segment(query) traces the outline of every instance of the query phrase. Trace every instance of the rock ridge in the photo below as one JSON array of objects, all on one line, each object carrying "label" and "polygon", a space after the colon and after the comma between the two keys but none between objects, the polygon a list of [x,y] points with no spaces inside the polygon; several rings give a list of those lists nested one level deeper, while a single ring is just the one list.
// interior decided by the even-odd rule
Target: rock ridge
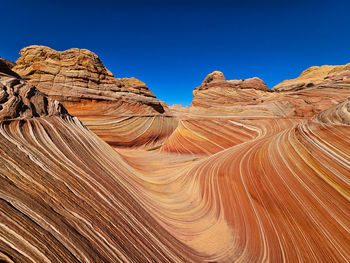
[{"label": "rock ridge", "polygon": [[12,72],[4,60],[0,60],[0,120],[19,119],[25,119],[37,117],[48,116],[69,115],[61,103],[58,102],[49,98],[43,93],[37,90],[35,86],[27,83],[22,79],[19,78],[16,73]]}]

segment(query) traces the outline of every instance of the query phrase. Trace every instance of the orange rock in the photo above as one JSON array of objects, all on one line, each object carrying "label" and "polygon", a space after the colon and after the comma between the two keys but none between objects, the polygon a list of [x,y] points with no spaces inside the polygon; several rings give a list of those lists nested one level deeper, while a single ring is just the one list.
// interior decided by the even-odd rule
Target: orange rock
[{"label": "orange rock", "polygon": [[[217,72],[206,82],[207,88],[197,90],[190,110],[178,106],[172,107],[181,120],[174,132],[164,131],[169,136],[161,148],[112,147],[82,125],[78,118],[66,114],[61,105],[35,89],[0,61],[0,224],[0,261],[11,262],[292,262],[347,262],[350,257],[349,229],[350,225],[350,164],[350,100],[345,100],[349,90],[348,71],[341,72],[314,86],[270,92],[249,86],[232,86]],[[64,101],[89,127],[98,126],[104,133],[104,140],[135,145],[159,134],[160,127],[168,127],[156,121],[170,117],[163,113],[152,113],[143,99],[130,101],[125,94],[117,100],[73,97]],[[108,133],[114,123],[119,123],[118,133]],[[329,105],[333,106],[319,113]]]},{"label": "orange rock", "polygon": [[314,66],[304,70],[298,78],[284,81],[275,86],[273,90],[283,91],[287,90],[298,89],[305,87],[311,87],[317,84],[319,84],[328,80],[334,76],[350,71],[350,62],[349,64],[336,66],[322,65],[324,66]]},{"label": "orange rock", "polygon": [[18,75],[10,69],[5,61],[0,60],[0,103],[1,101],[0,110],[0,120],[7,120],[16,118],[23,119],[45,116],[67,115],[68,114],[65,108],[58,102],[49,98],[43,93],[39,91],[32,85],[25,82],[24,80],[20,79]]},{"label": "orange rock", "polygon": [[[350,71],[348,65],[343,66],[328,68],[328,66],[317,75],[328,74],[326,80],[324,80],[305,85],[285,88],[278,88],[279,85],[272,90],[268,90],[265,84],[262,80],[255,78],[244,80],[233,80],[227,81],[221,78],[208,82],[203,82],[201,86],[195,89],[193,93],[194,97],[190,109],[190,113],[198,115],[207,115],[250,116],[303,117],[310,117],[325,110],[330,107],[343,101],[346,97],[350,96]],[[305,78],[313,72],[318,70],[312,69],[301,75]]]},{"label": "orange rock", "polygon": [[115,78],[111,72],[104,66],[98,56],[89,50],[74,48],[60,52],[44,46],[30,46],[21,50],[20,55],[13,70],[50,97],[60,101],[72,115],[79,117],[86,126],[113,146],[141,146],[154,147],[162,143],[165,138],[170,135],[177,125],[177,119],[171,116],[167,104],[157,99],[143,82],[135,78]]}]

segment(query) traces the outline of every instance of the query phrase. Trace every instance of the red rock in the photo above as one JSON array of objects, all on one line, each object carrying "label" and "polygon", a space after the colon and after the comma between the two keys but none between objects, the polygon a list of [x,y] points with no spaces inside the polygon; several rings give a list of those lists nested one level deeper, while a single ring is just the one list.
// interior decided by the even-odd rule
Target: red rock
[{"label": "red rock", "polygon": [[[178,106],[173,107],[182,122],[159,149],[127,148],[112,148],[84,126],[77,118],[55,111],[45,114],[46,104],[35,98],[46,97],[21,79],[6,66],[8,73],[1,73],[2,93],[1,106],[14,117],[10,120],[0,119],[0,260],[27,262],[214,262],[346,262],[350,255],[349,231],[350,225],[349,199],[350,104],[346,97],[349,91],[348,71],[344,71],[312,86],[271,92],[258,88],[227,83],[219,73],[215,73],[204,89],[197,89],[190,111]],[[76,112],[86,112],[88,119],[96,126],[100,117],[92,118],[95,107],[107,112],[149,112],[146,104],[131,103],[122,98],[116,101],[85,98],[80,100]],[[149,132],[150,120],[140,121],[142,116],[122,119],[117,142],[125,137],[129,139],[135,128]],[[8,97],[26,106],[33,104],[35,110],[16,111],[16,107],[8,106]],[[153,137],[144,132],[145,138]],[[329,105],[334,106],[320,112]]]},{"label": "red rock", "polygon": [[111,72],[104,66],[96,54],[88,50],[75,48],[60,52],[44,46],[30,46],[21,50],[20,55],[13,70],[50,97],[59,101],[66,107],[70,114],[79,117],[86,126],[107,142],[114,146],[141,146],[154,147],[162,143],[164,139],[170,135],[177,125],[177,119],[172,117],[166,104],[156,98],[143,82],[135,78],[115,78]]},{"label": "red rock", "polygon": [[[193,93],[194,97],[191,105],[190,112],[197,115],[206,115],[253,116],[304,117],[310,117],[334,105],[343,101],[346,97],[350,96],[350,71],[346,65],[326,72],[338,73],[335,75],[329,75],[326,80],[319,81],[315,84],[311,83],[303,86],[291,87],[278,89],[268,90],[266,86],[260,79],[256,78],[245,80],[237,80],[227,81],[222,79],[203,84],[199,87],[195,89]],[[311,74],[306,72],[305,76]]]},{"label": "red rock", "polygon": [[328,80],[330,80],[335,76],[344,73],[348,73],[350,70],[350,62],[349,64],[336,66],[322,65],[324,66],[314,66],[304,70],[298,78],[284,81],[275,86],[273,90],[283,91],[290,90],[296,90],[301,88],[310,87],[318,84],[323,83]]},{"label": "red rock", "polygon": [[0,103],[1,101],[0,110],[0,120],[5,120],[17,118],[23,119],[46,116],[66,115],[68,114],[65,108],[58,102],[49,98],[43,93],[39,91],[32,85],[19,78],[15,72],[12,72],[5,61],[0,60]]}]

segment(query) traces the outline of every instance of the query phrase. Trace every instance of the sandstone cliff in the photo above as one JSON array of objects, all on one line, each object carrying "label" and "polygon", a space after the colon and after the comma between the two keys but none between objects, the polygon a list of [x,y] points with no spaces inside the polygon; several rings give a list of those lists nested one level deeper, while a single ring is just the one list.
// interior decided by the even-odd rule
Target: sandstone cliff
[{"label": "sandstone cliff", "polygon": [[148,145],[152,147],[161,143],[175,128],[177,124],[176,118],[172,117],[167,105],[159,100],[155,96],[142,81],[132,78],[115,78],[111,72],[106,68],[96,54],[88,50],[74,48],[60,52],[44,46],[30,46],[21,50],[20,57],[13,68],[16,73],[50,97],[59,101],[65,106],[69,113],[80,118],[86,126],[110,144],[116,146],[139,146]]},{"label": "sandstone cliff", "polygon": [[[308,80],[309,73],[305,73],[303,77],[303,83],[309,83],[302,86],[290,86],[284,88],[280,85],[269,91],[262,80],[255,78],[244,80],[226,80],[222,73],[215,72],[207,76],[201,85],[192,92],[194,96],[190,110],[193,114],[216,115],[257,116],[304,117],[310,117],[325,110],[334,105],[341,102],[350,95],[350,71],[347,65],[327,71],[327,78],[313,82],[313,74]],[[315,70],[305,71],[312,73]],[[334,76],[330,72],[336,72]],[[211,77],[214,73],[215,77]]]}]

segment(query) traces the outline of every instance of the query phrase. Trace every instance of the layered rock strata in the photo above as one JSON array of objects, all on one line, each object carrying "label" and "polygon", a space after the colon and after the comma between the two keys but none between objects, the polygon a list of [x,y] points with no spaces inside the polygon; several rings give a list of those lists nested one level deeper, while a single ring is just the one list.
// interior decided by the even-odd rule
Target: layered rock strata
[{"label": "layered rock strata", "polygon": [[331,66],[327,65],[319,66],[314,66],[304,70],[298,78],[283,81],[274,87],[273,90],[283,91],[290,90],[300,89],[302,88],[311,87],[325,82],[337,80],[343,80],[342,75],[344,72],[348,77],[348,71],[350,71],[350,63],[345,65]]},{"label": "layered rock strata", "polygon": [[[338,104],[333,94],[328,92],[335,89],[343,95],[347,93],[346,78],[310,89],[269,92],[262,89],[230,87],[242,95],[253,91],[288,95],[291,103],[315,94],[322,94],[320,100],[324,102],[324,96],[329,96],[332,107],[314,116],[306,107],[304,117],[296,117],[294,110],[290,115],[281,117],[270,112],[252,115],[252,105],[245,101],[239,106],[252,116],[230,111],[229,104],[223,106],[227,111],[219,111],[219,103],[204,101],[195,114],[181,109],[181,123],[159,150],[147,151],[141,148],[112,148],[84,126],[77,118],[67,115],[62,108],[49,107],[34,98],[44,96],[12,73],[3,73],[0,78],[5,96],[26,105],[33,104],[36,110],[25,109],[0,120],[0,260],[7,262],[292,262],[347,262],[350,257],[350,245],[349,238],[350,218],[349,202],[350,198],[350,141],[350,112],[349,99]],[[207,87],[213,81],[225,83],[219,90],[215,86],[197,91],[199,96],[214,91],[215,96],[224,96],[226,84],[222,74],[216,73],[205,82]],[[4,107],[8,100],[2,99],[0,105]],[[317,110],[326,107],[327,103],[322,103]],[[6,107],[7,116],[13,107]],[[125,126],[126,133],[132,123]]]},{"label": "layered rock strata", "polygon": [[8,64],[4,61],[0,60],[0,120],[8,120],[16,118],[19,119],[24,119],[43,116],[54,116],[68,113],[61,103],[49,98],[43,93],[37,90],[35,86],[27,83],[23,80],[19,78],[17,74],[10,69]]},{"label": "layered rock strata", "polygon": [[[319,81],[314,83],[310,82],[302,87],[275,88],[272,90],[268,90],[264,82],[257,78],[242,80],[225,80],[223,75],[219,78],[213,78],[210,73],[200,87],[196,88],[193,93],[194,97],[191,106],[190,112],[194,114],[214,115],[248,116],[252,117],[257,116],[299,117],[310,117],[319,113],[336,104],[341,102],[350,95],[350,71],[345,65],[341,71],[335,71],[336,75],[329,74],[326,80]],[[214,75],[220,75],[220,74],[216,72]]]},{"label": "layered rock strata", "polygon": [[174,238],[147,210],[143,196],[133,185],[129,172],[133,169],[127,165],[115,150],[82,125],[78,119],[67,114],[61,104],[51,99],[23,80],[7,74],[1,70],[0,75],[1,90],[0,135],[0,262],[194,262],[203,261],[203,256]]},{"label": "layered rock strata", "polygon": [[[86,126],[110,144],[116,146],[133,146],[148,145],[153,146],[161,143],[177,125],[177,120],[170,115],[167,105],[156,98],[143,82],[134,78],[115,78],[111,72],[104,66],[97,55],[88,50],[75,48],[60,52],[44,46],[30,46],[20,50],[21,57],[17,60],[13,70],[30,83],[49,96],[61,102],[72,115],[79,117]],[[122,138],[119,134],[123,134]]]}]

